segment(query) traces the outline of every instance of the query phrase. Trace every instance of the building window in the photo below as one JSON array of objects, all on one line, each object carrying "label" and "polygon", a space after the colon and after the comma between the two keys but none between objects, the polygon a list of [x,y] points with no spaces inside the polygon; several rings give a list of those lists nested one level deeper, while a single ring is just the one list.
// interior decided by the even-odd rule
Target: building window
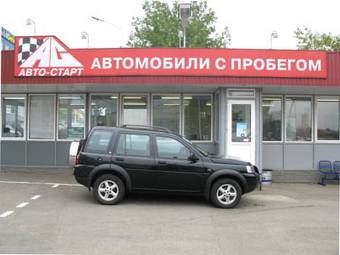
[{"label": "building window", "polygon": [[212,137],[212,97],[208,95],[206,96],[201,96],[185,95],[183,100],[184,104],[184,135],[187,139],[192,140],[197,140],[210,141]]},{"label": "building window", "polygon": [[117,107],[118,97],[114,95],[91,95],[90,109],[91,117],[90,115],[91,122],[90,128],[97,126],[117,126]]},{"label": "building window", "polygon": [[123,119],[122,123],[124,124],[137,125],[148,125],[148,109],[147,104],[148,100],[147,96],[132,96],[128,95],[130,96],[124,96],[122,97],[123,107]]},{"label": "building window", "polygon": [[25,119],[26,115],[25,106],[25,96],[4,96],[2,99],[2,138],[10,138],[25,139],[25,125],[26,127]]},{"label": "building window", "polygon": [[312,141],[312,102],[311,98],[307,97],[286,97],[285,104],[285,109],[286,131],[286,141]]},{"label": "building window", "polygon": [[80,139],[84,137],[85,125],[85,95],[59,95],[58,98],[58,139]]},{"label": "building window", "polygon": [[178,133],[179,133],[180,119],[180,96],[178,95],[166,95],[162,96],[158,95],[154,95],[152,100],[153,124],[155,126],[159,126],[167,128],[172,131]]},{"label": "building window", "polygon": [[263,118],[263,141],[282,141],[282,98],[280,97],[264,97],[263,100],[262,104]]},{"label": "building window", "polygon": [[254,98],[255,96],[255,90],[242,90],[232,89],[228,89],[227,92],[228,97],[232,97],[247,98],[251,97]]},{"label": "building window", "polygon": [[119,138],[119,139],[116,150],[116,154],[130,156],[134,156],[149,157],[150,155],[150,136],[146,135],[125,134],[121,134]]},{"label": "building window", "polygon": [[29,114],[29,139],[54,139],[54,133],[55,121],[54,117],[55,113],[55,95],[30,95]]},{"label": "building window", "polygon": [[317,140],[327,140],[325,141],[334,140],[340,140],[340,136],[339,132],[340,126],[340,106],[339,99],[318,99],[317,102]]}]

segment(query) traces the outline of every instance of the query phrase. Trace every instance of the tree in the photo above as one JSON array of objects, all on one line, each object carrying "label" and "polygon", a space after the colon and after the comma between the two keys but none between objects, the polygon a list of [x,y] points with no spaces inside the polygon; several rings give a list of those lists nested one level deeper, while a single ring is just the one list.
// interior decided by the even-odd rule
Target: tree
[{"label": "tree", "polygon": [[[173,3],[172,8],[165,2],[156,0],[152,1],[146,0],[143,5],[144,17],[134,17],[132,23],[133,27],[134,27],[127,44],[131,47],[179,47],[179,31],[182,31],[182,25],[179,17],[178,2]],[[207,7],[207,1],[193,1],[191,7],[192,17],[186,29],[186,34],[187,38],[186,43],[187,47],[192,48],[196,47],[209,48],[219,48],[224,47],[225,43],[230,43],[230,38],[226,41],[226,36],[225,31],[220,34],[216,34],[215,23],[217,19],[213,10]]]},{"label": "tree", "polygon": [[294,34],[298,41],[298,45],[296,46],[300,49],[307,50],[320,50],[335,51],[339,51],[340,49],[340,35],[335,36],[330,33],[326,34],[327,33],[318,34],[320,33],[314,33],[309,29],[306,27],[301,28],[297,28],[294,33]]}]

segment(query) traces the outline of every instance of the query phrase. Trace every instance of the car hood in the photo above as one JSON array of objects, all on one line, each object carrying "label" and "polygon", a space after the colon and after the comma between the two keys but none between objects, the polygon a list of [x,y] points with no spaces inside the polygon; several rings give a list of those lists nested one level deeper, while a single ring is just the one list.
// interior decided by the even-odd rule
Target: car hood
[{"label": "car hood", "polygon": [[243,166],[250,165],[250,163],[245,161],[238,160],[229,158],[217,157],[213,156],[215,157],[210,157],[210,158],[213,163],[222,164],[239,165]]}]

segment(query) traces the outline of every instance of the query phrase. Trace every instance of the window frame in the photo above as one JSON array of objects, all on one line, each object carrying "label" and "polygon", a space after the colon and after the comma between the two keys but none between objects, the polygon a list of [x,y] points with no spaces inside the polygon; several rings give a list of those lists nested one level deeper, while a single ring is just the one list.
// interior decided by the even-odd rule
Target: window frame
[{"label": "window frame", "polygon": [[[147,125],[150,125],[151,114],[150,107],[151,109],[150,100],[150,93],[120,93],[119,96],[119,120],[118,125],[125,125],[124,122],[124,97],[129,96],[133,97],[134,96],[138,97],[139,96],[146,96],[147,100],[146,102],[147,104],[146,111],[147,109]],[[141,125],[143,124],[139,124],[137,125]]]},{"label": "window frame", "polygon": [[[87,107],[87,97],[86,93],[74,94],[76,93],[59,93],[61,94],[57,94],[56,100],[57,102],[56,113],[57,111],[56,116],[57,116],[55,126],[56,124],[56,141],[66,141],[64,142],[73,141],[79,141],[80,139],[84,139],[86,136],[86,131],[87,133],[86,126],[86,111],[88,110]],[[84,133],[82,138],[59,138],[59,131],[58,127],[59,125],[59,97],[61,96],[84,96],[84,115],[85,119],[84,124]]]},{"label": "window frame", "polygon": [[[214,111],[213,121],[214,125],[214,143],[218,144],[220,143],[219,139],[220,139],[219,129],[221,125],[221,118],[220,114],[221,104],[221,93],[218,89],[213,95],[214,97],[214,101],[213,105]],[[218,105],[217,103],[218,101]]]},{"label": "window frame", "polygon": [[[271,144],[278,143],[282,144],[284,142],[285,136],[285,102],[284,95],[267,94],[263,94],[261,100],[261,107],[262,121],[261,125],[262,137],[262,143],[267,143]],[[264,98],[266,98],[267,97],[273,97],[280,98],[281,100],[281,140],[279,141],[267,141],[263,140],[263,106],[262,108]]]},{"label": "window frame", "polygon": [[178,96],[179,98],[179,118],[179,125],[178,130],[180,135],[182,132],[181,128],[182,126],[182,109],[182,94],[180,93],[177,94],[173,93],[152,93],[150,97],[150,122],[152,127],[153,125],[153,112],[154,114],[153,107],[153,101],[154,101],[153,97],[156,96],[170,96],[168,97],[175,96],[173,97]]},{"label": "window frame", "polygon": [[88,108],[85,109],[88,110],[87,119],[88,117],[88,131],[95,127],[93,127],[91,126],[92,116],[91,112],[92,108],[91,104],[92,96],[115,96],[117,97],[116,101],[117,99],[116,105],[117,109],[117,113],[116,120],[117,127],[119,126],[120,112],[120,106],[119,108],[120,102],[120,95],[117,93],[89,93],[89,97]]},{"label": "window frame", "polygon": [[[132,132],[122,131],[113,136],[115,140],[113,151],[112,155],[122,157],[133,157],[142,158],[146,158],[151,159],[149,158],[154,158],[154,153],[153,146],[152,135],[147,133]],[[149,150],[150,154],[148,156],[134,155],[119,154],[117,153],[117,149],[120,139],[120,137],[123,135],[139,135],[148,136],[149,138]]]},{"label": "window frame", "polygon": [[[315,101],[314,103],[315,107],[315,111],[314,115],[315,123],[314,133],[315,139],[315,143],[322,144],[336,144],[340,143],[340,139],[338,140],[322,140],[318,139],[318,118],[318,103],[320,99],[328,100],[332,100],[337,99],[339,103],[339,119],[340,117],[340,97],[338,96],[315,96]],[[340,131],[340,127],[339,128],[339,133]],[[340,126],[340,122],[339,125]]]},{"label": "window frame", "polygon": [[[27,115],[27,140],[30,141],[47,141],[47,142],[51,141],[55,141],[56,135],[56,128],[57,124],[56,119],[56,94],[47,94],[49,93],[41,94],[37,94],[33,93],[35,94],[29,94],[28,96]],[[30,109],[31,105],[31,96],[53,96],[53,105],[54,109],[53,116],[53,138],[30,138],[30,119],[31,113]]]},{"label": "window frame", "polygon": [[[304,95],[298,94],[300,95],[284,95],[284,139],[285,143],[290,144],[313,144],[314,142],[314,103],[313,96],[309,95]],[[311,141],[288,141],[287,138],[287,134],[286,130],[287,126],[286,111],[286,99],[291,97],[298,98],[310,98],[311,106]]]},{"label": "window frame", "polygon": [[209,96],[211,100],[211,105],[210,109],[211,115],[211,126],[210,130],[211,134],[210,136],[210,140],[190,140],[191,142],[200,143],[213,143],[214,141],[214,115],[213,111],[214,105],[213,94],[207,93],[183,93],[182,96],[181,105],[182,103],[182,119],[183,119],[182,123],[181,134],[184,138],[185,136],[185,132],[184,134],[185,126],[185,114],[184,97],[187,96]]},{"label": "window frame", "polygon": [[[1,128],[0,137],[2,141],[26,141],[27,135],[27,117],[28,119],[27,112],[27,94],[2,94],[1,97],[1,113],[0,124]],[[14,98],[19,97],[23,97],[24,101],[24,112],[25,116],[24,117],[24,127],[25,129],[23,133],[24,133],[24,136],[22,137],[3,137],[2,134],[3,133],[2,126],[3,118],[2,114],[3,106],[3,101],[5,97],[9,97],[9,98],[13,97]]]},{"label": "window frame", "polygon": [[155,155],[155,159],[159,159],[174,160],[188,161],[188,159],[172,158],[168,158],[160,157],[158,153],[157,137],[163,137],[175,140],[184,146],[190,153],[191,154],[193,154],[193,151],[186,145],[180,141],[180,140],[170,136],[159,134],[155,134],[153,135],[154,151]]}]

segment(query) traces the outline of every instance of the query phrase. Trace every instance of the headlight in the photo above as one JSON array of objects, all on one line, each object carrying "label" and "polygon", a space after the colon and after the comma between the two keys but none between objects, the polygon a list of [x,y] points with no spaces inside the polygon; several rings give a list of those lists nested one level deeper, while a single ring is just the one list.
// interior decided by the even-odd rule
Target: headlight
[{"label": "headlight", "polygon": [[254,173],[254,168],[252,166],[248,165],[246,167],[248,173]]}]

